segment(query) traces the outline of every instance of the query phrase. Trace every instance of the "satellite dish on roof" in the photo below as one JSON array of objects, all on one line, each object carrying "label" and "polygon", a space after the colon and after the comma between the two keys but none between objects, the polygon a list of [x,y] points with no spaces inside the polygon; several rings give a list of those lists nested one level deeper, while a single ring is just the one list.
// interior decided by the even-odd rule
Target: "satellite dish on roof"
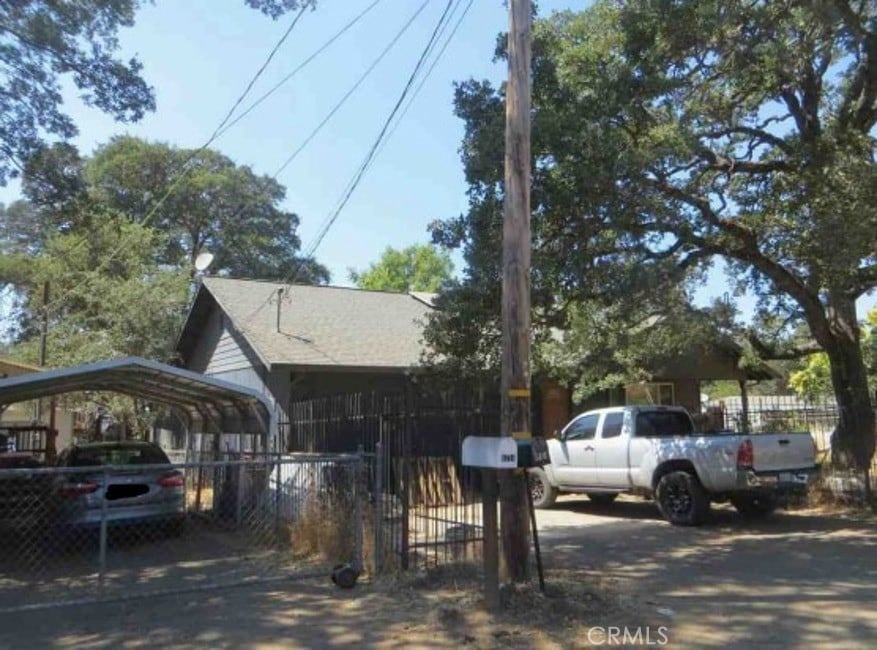
[{"label": "satellite dish on roof", "polygon": [[209,252],[201,252],[196,258],[194,265],[197,271],[201,272],[207,269],[214,260],[214,255]]}]

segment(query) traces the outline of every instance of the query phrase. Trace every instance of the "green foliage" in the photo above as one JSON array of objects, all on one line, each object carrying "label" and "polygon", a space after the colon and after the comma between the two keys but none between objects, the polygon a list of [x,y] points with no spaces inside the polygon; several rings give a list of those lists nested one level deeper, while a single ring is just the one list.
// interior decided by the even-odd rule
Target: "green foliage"
[{"label": "green foliage", "polygon": [[388,247],[377,262],[372,264],[364,271],[349,270],[350,279],[359,289],[402,292],[412,291],[425,292],[436,292],[450,279],[453,272],[453,265],[448,254],[429,244],[410,246],[401,250]]},{"label": "green foliage", "polygon": [[[181,323],[188,294],[188,274],[182,270],[159,267],[154,260],[158,237],[151,229],[134,224],[117,215],[107,213],[95,218],[90,232],[52,236],[39,256],[19,258],[31,285],[40,289],[26,293],[25,309],[37,315],[41,308],[41,286],[49,281],[51,292],[50,303],[57,306],[51,313],[47,356],[53,366],[66,366],[108,358],[131,355],[167,361],[170,357],[170,348]],[[37,360],[38,339],[33,322],[31,330],[18,347],[19,355],[32,362]],[[105,269],[95,270],[117,247],[120,240],[127,242],[121,255],[117,255]]]},{"label": "green foliage", "polygon": [[[805,322],[811,338],[831,356],[833,389],[845,415],[837,439],[844,459],[864,467],[874,450],[874,415],[868,404],[863,361],[857,338],[856,298],[877,285],[877,168],[873,159],[877,101],[874,3],[802,3],[707,0],[610,2],[606,0],[578,13],[566,12],[535,22],[533,73],[533,275],[534,321],[539,327],[567,327],[567,305],[651,301],[670,288],[686,287],[719,256],[732,266],[734,289],[747,287],[759,297],[761,312],[775,314],[791,332]],[[495,341],[503,190],[503,90],[472,80],[458,85],[455,106],[466,127],[461,150],[471,198],[468,213],[434,226],[435,242],[462,250],[471,270],[444,300],[454,313],[437,317],[430,338],[447,357],[477,351],[476,341]],[[460,323],[467,335],[439,331]],[[484,297],[469,306],[473,292]]]},{"label": "green foliage", "polygon": [[5,2],[0,5],[0,60],[4,64],[0,76],[0,109],[3,115],[3,127],[0,131],[0,185],[16,174],[21,164],[45,146],[45,137],[68,139],[77,134],[76,126],[62,109],[61,80],[71,80],[85,103],[101,110],[124,122],[136,121],[156,107],[153,91],[140,76],[142,65],[135,57],[126,62],[114,57],[118,50],[117,31],[133,24],[134,14],[141,4],[140,0],[90,0],[86,2],[62,3],[51,0],[30,0],[23,2]]},{"label": "green foliage", "polygon": [[540,337],[534,351],[536,366],[540,371],[574,388],[573,399],[578,402],[597,392],[640,381],[647,381],[661,374],[662,370],[677,365],[679,359],[688,359],[694,364],[698,355],[719,351],[722,345],[733,346],[728,337],[728,329],[722,309],[694,310],[687,305],[683,296],[665,295],[660,304],[644,305],[637,309],[621,303],[615,306],[596,303],[570,305],[567,310],[567,324],[563,330],[553,330],[548,336]]},{"label": "green foliage", "polygon": [[[833,391],[831,379],[831,371],[828,356],[824,353],[817,353],[809,356],[799,369],[791,373],[789,379],[789,386],[800,396],[810,399],[814,399],[831,395]],[[873,390],[877,389],[877,307],[868,313],[863,331],[862,342],[863,355],[868,373],[869,386]]]},{"label": "green foliage", "polygon": [[[119,49],[118,30],[134,25],[134,16],[144,0],[84,0],[61,2],[54,0],[18,0],[0,3],[0,62],[3,66],[0,76],[0,112],[4,116],[0,131],[0,186],[19,174],[19,169],[55,139],[68,140],[78,134],[78,128],[63,110],[62,88],[65,82],[72,82],[83,101],[122,122],[136,122],[148,111],[155,110],[154,91],[141,76],[142,65],[136,56],[125,62],[116,56]],[[275,19],[290,11],[316,6],[316,0],[245,0],[247,5]]]},{"label": "green foliage", "polygon": [[[172,344],[183,320],[188,297],[189,275],[185,271],[156,265],[155,258],[160,239],[153,230],[131,223],[124,217],[109,212],[92,216],[92,225],[87,233],[56,234],[48,239],[43,250],[37,255],[15,254],[6,258],[16,263],[32,289],[23,293],[21,306],[26,317],[17,345],[10,351],[16,358],[33,363],[39,358],[39,337],[36,320],[40,316],[43,282],[49,282],[51,294],[47,343],[47,357],[50,367],[62,367],[122,356],[138,356],[165,361],[171,361]],[[74,407],[100,403],[110,410],[116,420],[133,431],[142,431],[149,415],[138,400],[111,394],[68,395],[67,402]],[[125,241],[126,245],[105,269],[95,270],[116,250],[119,241]]]},{"label": "green foliage", "polygon": [[202,250],[208,249],[216,256],[210,272],[262,279],[280,279],[292,277],[299,283],[323,283],[328,281],[328,270],[311,260],[305,260],[296,255],[301,243],[297,233],[299,217],[278,207],[285,197],[285,188],[273,178],[255,175],[249,167],[237,165],[227,157],[213,150],[198,152],[129,137],[118,137],[98,149],[85,166],[83,173],[93,201],[138,221],[149,219],[149,223],[166,235],[165,247],[159,256],[160,263],[175,265],[186,263],[191,265]]}]

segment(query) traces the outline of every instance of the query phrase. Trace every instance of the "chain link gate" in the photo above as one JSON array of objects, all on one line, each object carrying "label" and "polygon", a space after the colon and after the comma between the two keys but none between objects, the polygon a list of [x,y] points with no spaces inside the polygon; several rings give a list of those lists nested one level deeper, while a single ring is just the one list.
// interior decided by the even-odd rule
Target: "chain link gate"
[{"label": "chain link gate", "polygon": [[39,467],[23,458],[16,468],[0,469],[0,613],[67,604],[131,599],[160,594],[219,588],[269,580],[329,576],[336,565],[347,565],[358,573],[362,567],[363,515],[368,487],[362,456],[354,454],[290,454],[190,463],[154,463],[147,453],[104,464],[81,462],[72,467]]}]

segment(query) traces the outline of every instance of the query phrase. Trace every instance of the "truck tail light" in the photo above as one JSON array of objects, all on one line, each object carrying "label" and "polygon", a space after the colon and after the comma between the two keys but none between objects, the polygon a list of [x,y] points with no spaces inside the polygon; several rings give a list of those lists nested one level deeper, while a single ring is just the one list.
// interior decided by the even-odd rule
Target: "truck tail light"
[{"label": "truck tail light", "polygon": [[754,465],[754,450],[751,440],[745,439],[738,448],[737,455],[737,469],[753,469]]}]

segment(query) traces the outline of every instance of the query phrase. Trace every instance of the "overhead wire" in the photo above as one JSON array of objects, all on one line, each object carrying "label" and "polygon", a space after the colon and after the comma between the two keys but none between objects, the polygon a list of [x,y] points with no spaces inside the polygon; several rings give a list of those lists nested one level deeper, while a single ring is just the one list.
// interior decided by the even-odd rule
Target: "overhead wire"
[{"label": "overhead wire", "polygon": [[[474,3],[474,0],[469,0],[465,8],[458,18],[451,31],[431,63],[422,77],[420,82],[391,128],[381,147],[378,152],[378,156],[386,145],[392,138],[402,121],[403,121],[439,62],[442,58],[451,42],[456,35],[461,25]],[[461,0],[458,5],[463,1]]]},{"label": "overhead wire", "polygon": [[[278,168],[273,174],[264,178],[263,185],[266,189],[268,184],[276,179],[308,145],[370,75],[410,28],[426,7],[433,0],[424,0],[405,21],[390,41],[348,90],[292,153]],[[242,202],[232,214],[231,220],[237,219],[240,215],[250,204]],[[303,267],[305,262],[311,261],[309,257],[303,257],[293,274],[297,275]]]},{"label": "overhead wire", "polygon": [[232,121],[219,131],[217,137],[221,137],[226,132],[233,127],[262,103],[288,82],[297,74],[307,66],[361,20],[374,8],[384,0],[375,0],[349,21],[331,37],[294,69],[282,78],[273,86],[252,103]]},{"label": "overhead wire", "polygon": [[394,47],[416,19],[424,10],[431,0],[424,0],[398,31],[395,35],[349,89],[309,134],[305,139],[284,161],[272,175],[275,178],[289,166],[343,106],[374,70]]},{"label": "overhead wire", "polygon": [[[172,184],[141,220],[136,223],[141,226],[147,226],[167,199],[183,181],[188,172],[188,164],[205,150],[216,138],[259,79],[282,46],[286,42],[308,7],[306,3],[295,15],[287,28],[275,44],[264,61],[256,72],[250,79],[245,88],[208,139],[199,147],[188,155],[181,166],[180,171]],[[124,250],[127,241],[123,240],[98,266],[90,270],[91,274],[99,273]],[[64,302],[65,296],[60,297],[40,307],[48,313],[56,306]],[[68,253],[72,253],[85,244],[89,240],[83,239],[80,244],[75,245]]]},{"label": "overhead wire", "polygon": [[[384,122],[376,138],[342,194],[336,205],[324,221],[315,239],[302,257],[301,261],[294,271],[283,279],[282,284],[287,285],[293,283],[306,263],[311,261],[315,252],[337,220],[339,216],[366,174],[393,121],[411,90],[443,28],[449,19],[449,13],[454,5],[454,0],[448,0],[444,9],[390,113]],[[272,301],[271,295],[240,324],[243,328]]]}]

